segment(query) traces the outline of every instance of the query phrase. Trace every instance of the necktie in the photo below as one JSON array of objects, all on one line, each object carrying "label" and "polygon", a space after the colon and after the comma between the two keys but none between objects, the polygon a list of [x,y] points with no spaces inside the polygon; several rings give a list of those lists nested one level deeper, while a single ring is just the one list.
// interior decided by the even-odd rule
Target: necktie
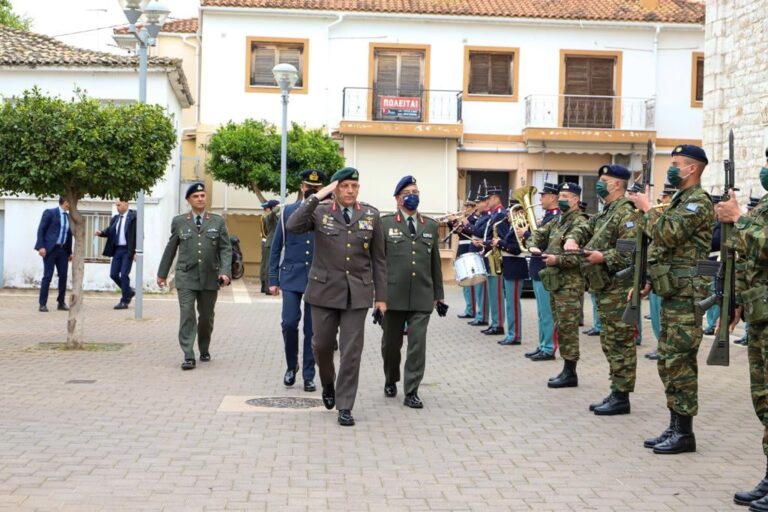
[{"label": "necktie", "polygon": [[117,244],[120,245],[121,235],[121,230],[123,218],[123,215],[120,215],[119,218],[116,231],[117,237]]},{"label": "necktie", "polygon": [[202,216],[198,215],[196,217],[196,225],[197,227],[201,227],[202,222],[201,221],[201,217]]},{"label": "necktie", "polygon": [[409,216],[407,220],[408,222],[408,228],[411,235],[413,237],[416,235],[416,231],[414,223],[413,218]]},{"label": "necktie", "polygon": [[66,241],[68,229],[68,216],[67,212],[63,212],[62,219],[61,234],[60,232],[59,243],[63,245]]},{"label": "necktie", "polygon": [[349,213],[349,209],[348,208],[344,208],[343,211],[343,216],[346,223],[346,224],[350,224],[351,220]]}]

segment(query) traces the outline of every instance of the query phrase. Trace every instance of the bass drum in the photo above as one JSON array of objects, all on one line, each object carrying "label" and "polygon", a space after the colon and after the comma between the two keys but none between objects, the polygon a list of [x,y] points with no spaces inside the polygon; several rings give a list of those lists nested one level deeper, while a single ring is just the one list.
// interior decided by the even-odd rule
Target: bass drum
[{"label": "bass drum", "polygon": [[454,261],[454,267],[455,277],[458,285],[464,287],[468,287],[485,282],[487,278],[484,262],[482,256],[478,253],[465,253]]}]

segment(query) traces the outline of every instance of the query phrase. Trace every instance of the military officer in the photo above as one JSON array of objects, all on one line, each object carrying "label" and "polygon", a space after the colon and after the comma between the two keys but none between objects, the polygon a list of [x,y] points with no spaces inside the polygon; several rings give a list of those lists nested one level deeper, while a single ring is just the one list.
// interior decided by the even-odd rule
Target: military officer
[{"label": "military officer", "polygon": [[[372,206],[357,201],[359,190],[359,173],[355,168],[345,167],[331,176],[331,183],[307,199],[286,221],[286,231],[297,234],[315,231],[315,250],[304,301],[311,305],[313,322],[313,350],[319,370],[324,404],[329,409],[337,407],[339,425],[352,426],[355,422],[351,412],[354,405],[358,383],[360,362],[364,341],[364,326],[366,314],[372,303],[382,314],[386,313],[387,285],[384,238],[378,210]],[[335,370],[333,356],[337,330],[339,334],[340,364],[337,378]],[[333,192],[334,200],[323,201]]]},{"label": "military officer", "polygon": [[[285,224],[288,219],[310,195],[318,191],[326,177],[322,171],[310,169],[300,173],[301,181],[300,186],[301,200],[288,205],[281,209],[271,245],[269,273],[269,290],[271,295],[279,295],[282,290],[282,313],[281,323],[287,368],[283,378],[283,383],[287,388],[294,385],[298,371],[299,333],[298,328],[302,315],[302,300],[308,281],[309,267],[312,261],[314,249],[314,233],[294,234],[285,232]],[[314,382],[315,372],[315,361],[312,350],[312,322],[311,309],[305,302],[303,330],[304,338],[303,349],[302,374],[305,392],[313,392],[317,389]]]},{"label": "military officer", "polygon": [[601,211],[590,219],[589,223],[571,233],[564,247],[568,250],[576,250],[584,246],[585,257],[581,269],[590,291],[594,294],[602,327],[600,334],[601,347],[609,363],[610,393],[604,399],[588,407],[597,415],[614,415],[630,413],[629,393],[633,392],[636,379],[636,363],[635,326],[622,321],[627,294],[632,285],[632,279],[622,280],[616,277],[616,273],[632,265],[631,253],[617,251],[617,240],[635,240],[640,219],[631,202],[625,197],[631,172],[621,165],[602,165],[598,171],[598,180],[596,184],[596,193],[604,205]]},{"label": "military officer", "polygon": [[[193,183],[188,189],[185,196],[191,208],[189,213],[176,216],[172,221],[170,238],[163,253],[157,274],[157,284],[161,287],[165,286],[172,263],[177,254],[175,282],[180,310],[179,342],[184,353],[184,361],[181,366],[182,370],[190,370],[196,367],[194,344],[196,334],[201,362],[211,361],[209,349],[214,323],[214,310],[220,285],[228,285],[231,280],[231,269],[232,249],[224,219],[218,215],[205,211],[206,201],[206,191],[203,183]],[[199,317],[195,313],[196,304]]]},{"label": "military officer", "polygon": [[423,403],[417,392],[424,373],[427,329],[431,314],[436,304],[444,299],[437,221],[418,213],[420,195],[415,178],[409,175],[404,177],[397,183],[394,193],[397,203],[397,212],[382,216],[381,223],[386,242],[385,247],[387,271],[387,310],[383,322],[382,353],[385,379],[384,392],[386,397],[394,397],[397,393],[396,383],[400,381],[400,364],[404,330],[407,323],[408,345],[404,373],[404,405],[411,408],[423,408]]},{"label": "military officer", "polygon": [[702,336],[701,316],[695,303],[707,296],[708,280],[695,274],[696,261],[706,259],[710,248],[714,218],[713,206],[709,195],[701,188],[700,181],[708,160],[703,149],[697,146],[684,144],[675,147],[671,156],[671,164],[667,171],[667,181],[678,190],[668,208],[656,218],[652,217],[648,192],[635,194],[631,198],[638,209],[645,213],[643,222],[645,231],[652,240],[648,270],[653,290],[662,299],[661,316],[661,334],[657,351],[660,358],[657,365],[660,378],[664,386],[670,415],[670,424],[659,436],[645,440],[644,446],[659,454],[673,454],[696,451],[696,444],[691,421],[698,412],[697,383],[697,355]]},{"label": "military officer", "polygon": [[[504,220],[497,225],[498,238],[493,238],[492,245],[501,249],[502,259],[503,294],[504,313],[507,319],[507,331],[506,337],[496,343],[506,346],[520,345],[522,341],[522,323],[521,298],[523,281],[529,277],[528,268],[525,257],[519,256],[522,251],[515,232],[511,226],[508,212],[503,212]],[[510,208],[517,202],[510,202]]]},{"label": "military officer", "polygon": [[492,244],[493,238],[498,238],[497,234],[498,226],[505,219],[504,207],[501,201],[501,189],[497,187],[488,187],[487,192],[487,221],[475,223],[473,245],[483,251],[487,277],[484,300],[487,305],[490,326],[480,332],[486,335],[495,335],[504,334],[503,297],[504,292],[502,270],[497,260],[495,267],[491,268],[490,258],[493,257],[494,248]]},{"label": "military officer", "polygon": [[261,219],[262,247],[262,257],[260,267],[261,292],[269,295],[270,293],[268,286],[269,262],[271,247],[277,223],[277,213],[276,208],[279,204],[279,201],[272,199],[261,204],[263,211]]},{"label": "military officer", "polygon": [[573,230],[579,229],[587,223],[586,215],[579,210],[578,205],[582,187],[575,183],[564,182],[559,186],[558,206],[561,213],[556,219],[543,226],[532,234],[529,245],[530,254],[543,258],[546,268],[539,273],[543,284],[550,294],[551,306],[555,322],[560,353],[564,361],[564,367],[560,374],[548,381],[548,388],[574,387],[578,386],[576,367],[579,356],[579,297],[584,295],[584,283],[579,267],[581,256],[564,253],[563,245]]}]

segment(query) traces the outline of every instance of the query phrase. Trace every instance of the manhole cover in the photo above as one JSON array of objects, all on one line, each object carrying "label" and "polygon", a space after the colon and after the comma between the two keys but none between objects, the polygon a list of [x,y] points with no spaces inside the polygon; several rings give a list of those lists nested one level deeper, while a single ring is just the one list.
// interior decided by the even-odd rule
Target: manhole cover
[{"label": "manhole cover", "polygon": [[322,401],[323,400],[315,398],[285,397],[263,397],[246,400],[246,403],[251,406],[258,407],[280,409],[306,409],[323,406]]}]

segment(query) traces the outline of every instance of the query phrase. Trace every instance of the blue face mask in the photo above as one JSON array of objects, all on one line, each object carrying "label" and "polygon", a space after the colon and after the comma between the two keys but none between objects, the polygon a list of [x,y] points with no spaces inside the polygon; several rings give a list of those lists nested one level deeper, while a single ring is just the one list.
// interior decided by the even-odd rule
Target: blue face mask
[{"label": "blue face mask", "polygon": [[411,211],[417,210],[420,200],[419,196],[414,194],[407,194],[403,199],[403,204],[405,208]]}]

